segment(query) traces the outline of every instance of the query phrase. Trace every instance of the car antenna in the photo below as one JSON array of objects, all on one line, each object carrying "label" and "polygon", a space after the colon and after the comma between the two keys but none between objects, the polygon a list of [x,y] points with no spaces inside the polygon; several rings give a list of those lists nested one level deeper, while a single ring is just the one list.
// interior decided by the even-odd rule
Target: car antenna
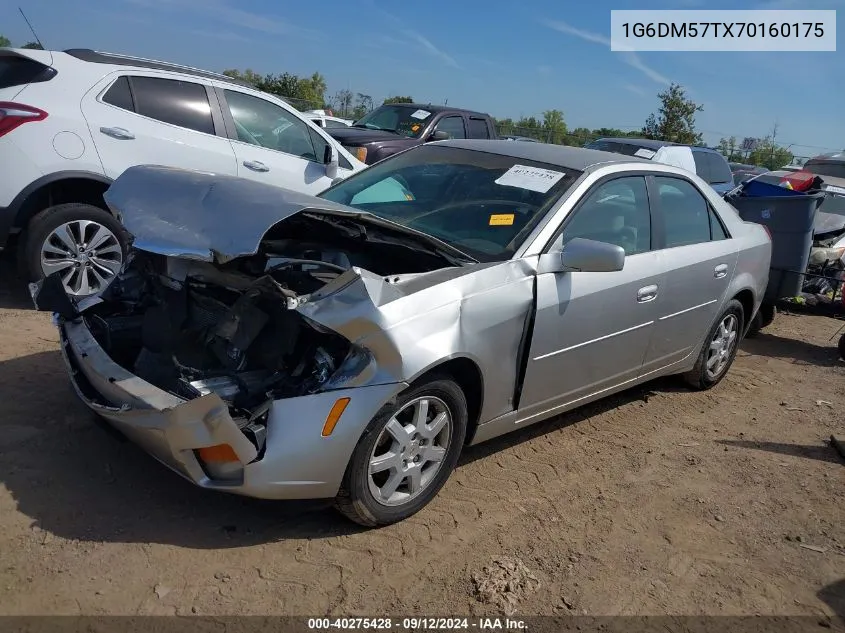
[{"label": "car antenna", "polygon": [[[30,29],[36,41],[42,50],[46,50],[36,32],[34,28],[27,17],[23,11],[21,7],[19,7],[19,11],[21,14],[27,25]],[[52,51],[49,51],[51,59],[51,66],[52,64]]]}]

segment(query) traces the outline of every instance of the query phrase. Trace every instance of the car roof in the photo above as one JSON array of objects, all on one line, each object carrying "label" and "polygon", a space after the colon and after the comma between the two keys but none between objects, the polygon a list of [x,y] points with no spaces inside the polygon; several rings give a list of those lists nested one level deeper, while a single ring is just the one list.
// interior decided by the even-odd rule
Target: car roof
[{"label": "car roof", "polygon": [[832,152],[813,157],[807,161],[820,162],[837,163],[841,163],[845,162],[845,152]]},{"label": "car roof", "polygon": [[182,73],[188,75],[207,79],[211,79],[253,89],[257,89],[254,85],[242,80],[233,78],[223,74],[173,63],[112,53],[102,52],[82,48],[78,49],[68,49],[61,52],[86,62],[166,71]]},{"label": "car roof", "polygon": [[423,109],[429,112],[434,113],[445,112],[443,111],[463,113],[474,115],[489,116],[487,113],[454,107],[451,106],[415,103],[390,103],[381,105],[412,108],[417,109]]},{"label": "car roof", "polygon": [[720,153],[716,150],[708,147],[695,145],[685,144],[659,140],[630,137],[603,137],[595,140],[598,141],[609,141],[624,144],[634,144],[645,148],[657,150],[663,147],[673,146],[682,147],[688,147],[694,151]]},{"label": "car roof", "polygon": [[432,144],[485,152],[551,164],[556,166],[583,171],[596,164],[621,163],[654,164],[649,160],[615,153],[569,146],[541,143],[517,143],[506,140],[462,139],[436,142]]},{"label": "car roof", "polygon": [[676,143],[651,139],[646,139],[630,137],[603,137],[595,140],[594,142],[599,141],[608,141],[626,144],[635,144],[645,148],[654,149],[658,149],[667,146],[677,145]]}]

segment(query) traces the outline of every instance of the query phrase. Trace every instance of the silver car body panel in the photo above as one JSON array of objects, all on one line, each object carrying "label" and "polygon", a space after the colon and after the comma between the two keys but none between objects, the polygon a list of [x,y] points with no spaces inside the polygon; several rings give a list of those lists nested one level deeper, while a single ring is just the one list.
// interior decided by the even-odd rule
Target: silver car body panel
[{"label": "silver car body panel", "polygon": [[[745,221],[698,176],[671,166],[589,150],[558,149],[540,144],[460,141],[445,144],[512,155],[524,155],[548,162],[556,155],[588,157],[584,175],[559,200],[510,261],[442,268],[429,273],[382,276],[354,267],[300,302],[296,309],[306,320],[343,336],[366,355],[366,360],[316,395],[273,401],[264,456],[257,460],[222,401],[213,394],[187,402],[134,377],[112,362],[81,321],[62,324],[63,343],[73,376],[83,375],[98,397],[76,384],[82,400],[169,466],[201,486],[266,498],[334,497],[350,457],[365,428],[381,408],[422,375],[456,360],[474,369],[481,387],[473,443],[478,443],[650,379],[692,369],[711,326],[731,298],[741,296],[753,315],[758,309],[767,283],[771,244],[763,228]],[[135,247],[171,256],[172,275],[183,278],[204,267],[254,252],[269,227],[306,208],[357,216],[369,215],[318,199],[222,178],[219,186],[188,172],[138,170],[122,184],[120,178],[107,198],[136,236]],[[731,239],[629,256],[617,273],[545,272],[542,255],[569,212],[599,180],[632,172],[674,176],[690,180],[715,208]],[[190,449],[229,442],[245,464],[243,483],[225,485],[208,480]],[[321,427],[335,401],[346,396],[351,400],[335,432],[322,438]],[[157,212],[169,215],[165,222],[154,218]]]}]

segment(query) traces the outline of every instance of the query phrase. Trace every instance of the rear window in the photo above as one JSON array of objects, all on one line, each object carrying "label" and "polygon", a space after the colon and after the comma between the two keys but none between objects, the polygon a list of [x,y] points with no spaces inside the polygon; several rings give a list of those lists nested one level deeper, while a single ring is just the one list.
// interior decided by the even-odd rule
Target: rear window
[{"label": "rear window", "polygon": [[823,177],[826,176],[836,178],[845,178],[845,162],[833,162],[808,160],[803,167],[804,170]]},{"label": "rear window", "polygon": [[[632,156],[640,156],[646,158],[652,158],[656,152],[652,149],[638,144],[612,141],[602,140],[597,140],[586,145],[586,148]],[[641,154],[637,154],[640,150]]]},{"label": "rear window", "polygon": [[709,164],[710,172],[710,183],[725,183],[732,182],[733,176],[729,164],[721,155],[714,152],[706,152],[707,160]]},{"label": "rear window", "polygon": [[0,56],[0,89],[26,85],[30,83],[47,81],[57,74],[55,70],[39,62],[27,58],[16,56]]},{"label": "rear window", "polygon": [[468,137],[474,139],[487,139],[490,137],[486,120],[475,118],[469,118],[468,129]]}]

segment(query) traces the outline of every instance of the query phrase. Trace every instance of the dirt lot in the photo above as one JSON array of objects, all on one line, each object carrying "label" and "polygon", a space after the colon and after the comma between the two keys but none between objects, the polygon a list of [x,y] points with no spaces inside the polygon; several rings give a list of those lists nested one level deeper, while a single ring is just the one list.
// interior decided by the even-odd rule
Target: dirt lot
[{"label": "dirt lot", "polygon": [[48,315],[34,313],[19,287],[4,281],[0,291],[0,614],[407,614],[440,615],[500,613],[500,607],[480,602],[475,581],[496,556],[520,560],[536,579],[516,607],[521,614],[829,614],[845,612],[845,476],[842,461],[825,441],[833,433],[845,433],[845,369],[829,339],[839,324],[816,317],[780,315],[768,333],[745,343],[726,381],[710,393],[690,393],[673,380],[664,380],[466,452],[461,464],[433,504],[406,523],[375,531],[360,530],[321,505],[268,503],[210,493],[192,487],[134,448],[98,428],[71,393]]}]

